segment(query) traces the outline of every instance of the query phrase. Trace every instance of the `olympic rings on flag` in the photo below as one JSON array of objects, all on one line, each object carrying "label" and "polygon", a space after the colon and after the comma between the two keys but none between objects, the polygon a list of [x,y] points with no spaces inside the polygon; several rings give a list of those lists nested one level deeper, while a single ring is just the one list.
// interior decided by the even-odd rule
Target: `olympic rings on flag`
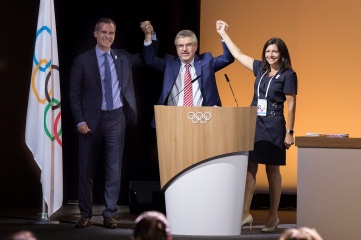
[{"label": "olympic rings on flag", "polygon": [[[56,116],[53,128],[54,130],[54,136],[52,136],[50,132],[46,123],[46,118],[49,110],[51,106],[51,102],[49,102],[45,109],[44,114],[44,129],[46,134],[51,140],[52,141],[57,140],[57,141],[61,146],[62,144],[59,136],[62,134],[62,129],[60,125],[60,131],[57,131],[58,127],[58,125],[61,115],[61,110]],[[60,105],[60,103],[56,98],[55,100],[53,97],[52,102],[54,102],[58,105]]]},{"label": "olympic rings on flag", "polygon": [[[46,77],[45,85],[45,92],[46,98],[49,103],[54,101],[51,100],[49,93],[47,92],[49,91],[46,91],[48,89],[48,85],[49,81],[52,71],[52,69],[55,69],[59,71],[59,67],[55,65],[52,65],[52,68],[48,73]],[[52,105],[52,110],[54,110],[58,108],[60,108],[60,101],[57,105],[53,106]]]},{"label": "olympic rings on flag", "polygon": [[[58,70],[59,72],[59,67],[55,65],[51,65],[51,69],[49,69],[49,71],[46,77],[45,86],[44,85],[45,98],[43,99],[40,98],[38,91],[36,87],[36,74],[37,74],[41,64],[48,63],[50,63],[45,59],[41,59],[39,63],[34,69],[31,82],[32,90],[35,96],[40,104],[45,104],[45,100],[49,103],[45,109],[44,116],[44,130],[46,134],[51,140],[52,141],[56,140],[59,144],[61,146],[62,146],[62,142],[60,138],[61,133],[62,135],[62,129],[60,125],[60,131],[56,130],[58,129],[58,124],[60,120],[61,116],[61,111],[58,113],[55,119],[54,126],[54,136],[52,136],[48,129],[46,121],[46,117],[50,107],[54,110],[60,108],[61,104],[61,102],[56,99],[50,97],[54,94],[51,88],[48,92],[48,85],[53,69]],[[55,105],[51,104],[55,103]]]},{"label": "olympic rings on flag", "polygon": [[187,116],[190,121],[191,119],[192,123],[198,124],[196,123],[200,123],[204,124],[208,122],[212,117],[210,113],[208,112],[203,113],[199,112],[195,113],[193,112],[189,112]]},{"label": "olympic rings on flag", "polygon": [[[40,64],[37,59],[35,53],[36,55],[36,50],[34,53],[33,60],[36,66],[40,65],[39,66],[40,71],[45,72],[46,69],[50,67],[52,63],[51,64],[51,60],[47,61],[46,65],[44,66],[46,67],[42,67],[40,66],[41,62]],[[49,27],[45,26],[41,27],[36,33],[36,40],[37,40],[40,34],[44,31],[46,31],[51,37],[51,31]]]},{"label": "olympic rings on flag", "polygon": [[[34,68],[31,81],[32,90],[35,96],[38,100],[39,103],[44,104],[46,100],[45,98],[43,99],[41,99],[37,90],[36,85],[36,76],[40,67],[40,65],[44,63],[48,63],[49,62],[45,59],[41,59],[38,65]],[[46,88],[45,91],[50,97],[52,94],[52,89],[50,89],[48,93],[48,91]]]},{"label": "olympic rings on flag", "polygon": [[62,147],[62,140],[60,138],[61,132],[62,134],[62,129],[60,125],[60,127],[59,134],[57,130],[58,128],[59,122],[61,117],[61,113],[60,111],[56,117],[54,124],[54,136],[59,145]]},{"label": "olympic rings on flag", "polygon": [[[43,56],[44,54],[43,48],[49,45],[52,46],[52,34],[51,29],[47,26],[42,26],[36,33],[36,42],[38,42],[39,51],[34,50],[33,63],[33,70],[31,80],[31,89],[39,104],[44,105],[44,115],[43,117],[44,121],[43,125],[46,136],[52,141],[56,141],[62,147],[61,133],[62,135],[61,118],[61,107],[60,96],[56,96],[55,87],[53,80],[58,81],[54,75],[52,76],[54,70],[59,71],[59,66],[53,64],[52,53],[48,56]],[[42,57],[37,57],[37,52]],[[41,72],[45,73],[46,75],[39,73]],[[48,52],[50,51],[45,51],[45,55]],[[45,96],[46,96],[42,98],[39,96]],[[51,109],[52,113],[49,113]],[[59,97],[59,99],[55,98]]]}]

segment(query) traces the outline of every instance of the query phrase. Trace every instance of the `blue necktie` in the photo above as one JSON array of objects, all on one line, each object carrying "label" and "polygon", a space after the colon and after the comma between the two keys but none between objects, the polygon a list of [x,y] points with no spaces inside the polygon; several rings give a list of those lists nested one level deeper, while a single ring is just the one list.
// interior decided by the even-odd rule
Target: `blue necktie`
[{"label": "blue necktie", "polygon": [[104,78],[105,98],[106,106],[107,110],[112,110],[113,108],[113,97],[112,90],[111,77],[111,73],[109,63],[107,57],[107,55],[109,54],[105,53],[103,55],[105,59],[104,61],[104,65],[105,71]]}]

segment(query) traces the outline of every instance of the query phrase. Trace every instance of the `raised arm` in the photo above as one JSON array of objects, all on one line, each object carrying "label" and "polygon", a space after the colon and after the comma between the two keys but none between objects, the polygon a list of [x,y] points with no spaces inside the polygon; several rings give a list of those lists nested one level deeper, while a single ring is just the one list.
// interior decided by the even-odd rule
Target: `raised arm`
[{"label": "raised arm", "polygon": [[217,31],[220,35],[230,51],[234,57],[236,59],[245,67],[253,71],[253,65],[254,59],[242,53],[240,49],[236,46],[226,32],[228,28],[228,24],[225,22],[221,20],[217,20],[216,25],[216,29]]}]

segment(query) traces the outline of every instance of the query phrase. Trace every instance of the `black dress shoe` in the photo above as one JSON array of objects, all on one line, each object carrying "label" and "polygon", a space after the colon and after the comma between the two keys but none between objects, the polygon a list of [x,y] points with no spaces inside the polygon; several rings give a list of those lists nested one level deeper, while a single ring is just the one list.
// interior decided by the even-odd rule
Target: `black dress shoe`
[{"label": "black dress shoe", "polygon": [[85,228],[90,226],[90,218],[82,217],[81,217],[81,219],[76,223],[75,228]]},{"label": "black dress shoe", "polygon": [[108,228],[112,228],[112,229],[117,227],[117,223],[116,223],[114,218],[104,218],[104,222],[103,220],[104,227]]}]

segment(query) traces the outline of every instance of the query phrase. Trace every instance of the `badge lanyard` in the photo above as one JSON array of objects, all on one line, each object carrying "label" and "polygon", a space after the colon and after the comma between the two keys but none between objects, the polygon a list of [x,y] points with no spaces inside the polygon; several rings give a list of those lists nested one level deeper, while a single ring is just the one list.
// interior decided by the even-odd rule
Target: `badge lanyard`
[{"label": "badge lanyard", "polygon": [[257,111],[257,115],[260,116],[266,116],[267,114],[267,97],[270,85],[273,78],[277,75],[278,71],[273,75],[269,82],[266,90],[265,97],[264,99],[260,99],[260,84],[263,78],[266,74],[269,71],[267,70],[261,77],[261,78],[258,85],[257,92],[258,96]]}]

